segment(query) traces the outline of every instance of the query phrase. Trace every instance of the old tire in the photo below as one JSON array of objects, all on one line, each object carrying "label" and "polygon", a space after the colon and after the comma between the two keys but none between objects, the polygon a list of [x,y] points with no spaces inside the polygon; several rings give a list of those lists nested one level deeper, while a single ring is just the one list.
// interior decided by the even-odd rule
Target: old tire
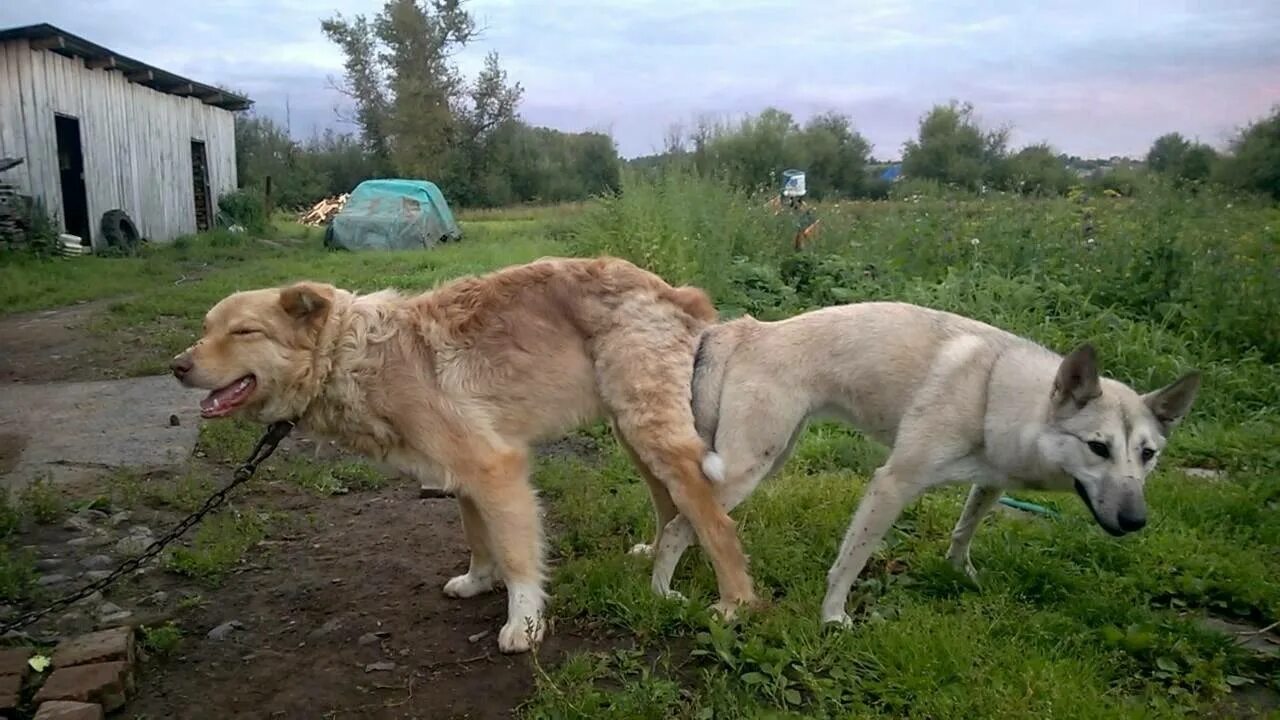
[{"label": "old tire", "polygon": [[140,242],[140,237],[136,226],[125,211],[118,209],[112,209],[103,214],[100,225],[102,236],[107,248],[125,252],[132,252],[136,250]]}]

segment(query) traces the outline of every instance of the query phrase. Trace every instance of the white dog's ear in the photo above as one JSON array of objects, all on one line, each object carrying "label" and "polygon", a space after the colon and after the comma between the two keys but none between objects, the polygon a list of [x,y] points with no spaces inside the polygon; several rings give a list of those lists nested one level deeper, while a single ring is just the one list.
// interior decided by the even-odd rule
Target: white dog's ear
[{"label": "white dog's ear", "polygon": [[1177,425],[1190,409],[1198,393],[1201,383],[1201,374],[1193,370],[1166,387],[1143,395],[1142,399],[1160,423],[1166,436]]},{"label": "white dog's ear", "polygon": [[1097,365],[1096,352],[1091,344],[1086,343],[1077,348],[1063,359],[1054,382],[1053,397],[1056,403],[1060,406],[1070,401],[1078,408],[1082,408],[1090,401],[1101,395],[1101,385]]},{"label": "white dog's ear", "polygon": [[330,307],[333,296],[332,288],[321,284],[308,282],[300,282],[281,291],[280,302],[282,309],[289,315],[297,319],[318,318],[324,315]]}]

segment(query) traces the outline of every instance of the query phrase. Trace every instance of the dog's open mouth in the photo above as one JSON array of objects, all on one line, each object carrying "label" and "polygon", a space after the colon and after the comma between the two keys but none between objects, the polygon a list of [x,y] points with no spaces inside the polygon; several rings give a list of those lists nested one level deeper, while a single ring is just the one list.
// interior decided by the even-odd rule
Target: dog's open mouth
[{"label": "dog's open mouth", "polygon": [[247,375],[227,385],[212,391],[200,402],[201,416],[205,418],[214,418],[226,416],[249,399],[256,386],[256,378],[252,375]]}]

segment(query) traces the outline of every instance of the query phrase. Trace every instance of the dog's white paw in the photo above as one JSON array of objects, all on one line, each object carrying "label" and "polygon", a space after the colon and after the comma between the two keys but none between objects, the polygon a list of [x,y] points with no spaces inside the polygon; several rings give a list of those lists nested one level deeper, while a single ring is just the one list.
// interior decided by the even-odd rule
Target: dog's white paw
[{"label": "dog's white paw", "polygon": [[827,625],[834,625],[846,628],[853,627],[853,620],[848,614],[843,611],[832,615],[824,615],[823,619],[823,623]]},{"label": "dog's white paw", "polygon": [[654,551],[653,544],[643,543],[636,543],[628,552],[629,555],[648,558],[652,558]]},{"label": "dog's white paw", "polygon": [[947,561],[957,572],[962,573],[974,584],[978,584],[978,574],[976,569],[973,565],[968,556],[960,556],[948,554]]},{"label": "dog's white paw", "polygon": [[655,588],[652,589],[659,597],[678,602],[685,603],[687,599],[681,592],[668,588]]},{"label": "dog's white paw", "polygon": [[501,629],[498,636],[498,648],[502,653],[510,654],[527,652],[541,641],[545,633],[545,625],[540,616],[522,616],[509,620]]},{"label": "dog's white paw", "polygon": [[497,579],[495,575],[490,573],[477,574],[468,573],[463,575],[456,576],[447,581],[443,588],[444,595],[455,598],[469,598],[492,590],[496,587]]}]

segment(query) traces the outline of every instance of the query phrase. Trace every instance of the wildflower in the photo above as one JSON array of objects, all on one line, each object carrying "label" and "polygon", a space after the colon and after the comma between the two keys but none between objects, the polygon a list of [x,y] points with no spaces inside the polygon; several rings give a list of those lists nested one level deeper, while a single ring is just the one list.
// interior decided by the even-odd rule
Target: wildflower
[{"label": "wildflower", "polygon": [[980,239],[975,237],[970,239],[970,244],[976,247],[976,246],[980,245]]}]

